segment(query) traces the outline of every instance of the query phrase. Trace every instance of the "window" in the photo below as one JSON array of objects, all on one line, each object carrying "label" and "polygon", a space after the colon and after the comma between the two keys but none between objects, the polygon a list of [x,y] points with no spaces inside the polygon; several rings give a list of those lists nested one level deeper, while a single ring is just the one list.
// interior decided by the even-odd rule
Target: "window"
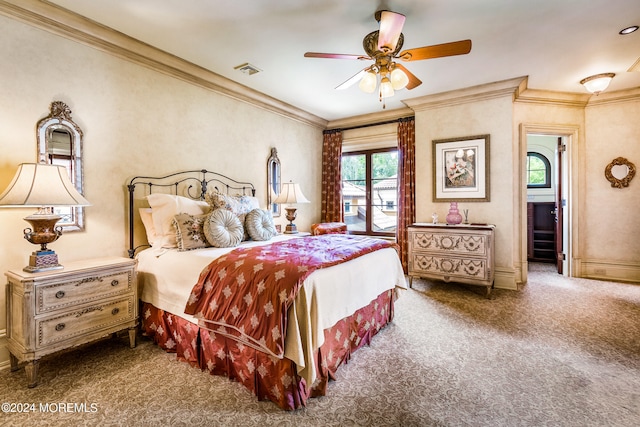
[{"label": "window", "polygon": [[527,188],[551,188],[551,168],[549,160],[542,154],[535,152],[527,152],[527,163],[526,167],[527,175]]},{"label": "window", "polygon": [[398,171],[398,154],[396,148],[389,148],[346,153],[342,154],[342,189],[344,216],[349,232],[353,234],[361,234],[387,236],[394,236],[397,225],[397,213],[398,185],[397,175]]}]

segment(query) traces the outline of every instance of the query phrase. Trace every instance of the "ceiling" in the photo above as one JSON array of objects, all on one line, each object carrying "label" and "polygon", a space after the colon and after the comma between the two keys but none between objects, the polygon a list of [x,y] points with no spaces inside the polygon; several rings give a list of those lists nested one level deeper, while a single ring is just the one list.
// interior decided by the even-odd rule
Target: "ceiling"
[{"label": "ceiling", "polygon": [[[528,75],[528,87],[533,89],[586,93],[578,81],[590,75],[607,72],[617,73],[607,91],[640,88],[640,31],[624,36],[617,34],[622,28],[640,24],[640,3],[636,0],[390,0],[250,0],[49,0],[56,4],[279,100],[329,121],[383,111],[377,95],[361,92],[356,84],[345,90],[334,90],[337,86],[372,62],[368,61],[304,58],[306,51],[335,53],[364,54],[362,39],[367,33],[379,29],[374,17],[375,10],[384,9],[405,14],[404,49],[468,39],[473,41],[471,52],[466,55],[402,63],[424,83],[413,90],[397,91],[394,97],[387,99],[386,110],[406,107],[402,100]],[[250,76],[234,68],[247,62],[262,71]]]}]

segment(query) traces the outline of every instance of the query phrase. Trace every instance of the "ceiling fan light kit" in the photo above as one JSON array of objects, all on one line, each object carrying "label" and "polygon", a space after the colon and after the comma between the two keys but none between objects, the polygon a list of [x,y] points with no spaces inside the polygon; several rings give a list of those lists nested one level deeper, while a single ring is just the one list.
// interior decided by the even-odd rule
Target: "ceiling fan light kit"
[{"label": "ceiling fan light kit", "polygon": [[394,89],[389,78],[385,76],[385,77],[381,78],[380,87],[380,97],[383,98],[388,98],[393,96],[394,94]]},{"label": "ceiling fan light kit", "polygon": [[363,40],[363,45],[366,55],[340,54],[309,52],[305,53],[304,57],[317,58],[346,59],[373,60],[375,63],[363,69],[335,89],[346,89],[359,80],[359,88],[366,93],[374,93],[377,87],[379,98],[385,108],[384,99],[394,95],[394,91],[406,88],[410,90],[422,84],[421,80],[403,66],[393,60],[411,61],[467,54],[471,51],[471,40],[467,40],[423,47],[401,51],[404,41],[402,30],[406,18],[402,14],[385,10],[375,12],[375,17],[379,24],[379,30],[367,34]]},{"label": "ceiling fan light kit", "polygon": [[409,82],[408,76],[400,68],[396,67],[392,71],[390,75],[391,83],[395,90],[400,90],[405,88]]},{"label": "ceiling fan light kit", "polygon": [[361,80],[360,79],[359,87],[363,92],[368,93],[373,93],[377,86],[377,74],[372,71],[368,71],[364,73],[364,74]]}]

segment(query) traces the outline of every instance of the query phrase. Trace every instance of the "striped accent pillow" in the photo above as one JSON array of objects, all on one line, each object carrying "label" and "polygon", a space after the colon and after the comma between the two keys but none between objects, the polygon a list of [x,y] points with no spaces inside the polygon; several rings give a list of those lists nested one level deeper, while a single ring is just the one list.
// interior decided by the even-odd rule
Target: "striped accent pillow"
[{"label": "striped accent pillow", "polygon": [[243,240],[244,232],[243,226],[237,216],[227,209],[220,208],[213,211],[204,221],[204,232],[206,239],[212,246],[219,247],[232,247],[236,246]]},{"label": "striped accent pillow", "polygon": [[261,209],[254,209],[246,215],[245,226],[246,231],[253,240],[258,241],[264,241],[269,240],[273,237],[278,234],[271,214],[269,211]]}]

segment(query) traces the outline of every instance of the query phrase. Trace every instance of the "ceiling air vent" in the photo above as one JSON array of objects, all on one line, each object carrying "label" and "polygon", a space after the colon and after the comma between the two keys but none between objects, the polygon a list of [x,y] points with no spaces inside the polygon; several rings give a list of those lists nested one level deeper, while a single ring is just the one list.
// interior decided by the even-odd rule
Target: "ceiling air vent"
[{"label": "ceiling air vent", "polygon": [[233,68],[240,71],[245,74],[250,75],[252,75],[258,73],[262,70],[248,63],[244,63]]}]

